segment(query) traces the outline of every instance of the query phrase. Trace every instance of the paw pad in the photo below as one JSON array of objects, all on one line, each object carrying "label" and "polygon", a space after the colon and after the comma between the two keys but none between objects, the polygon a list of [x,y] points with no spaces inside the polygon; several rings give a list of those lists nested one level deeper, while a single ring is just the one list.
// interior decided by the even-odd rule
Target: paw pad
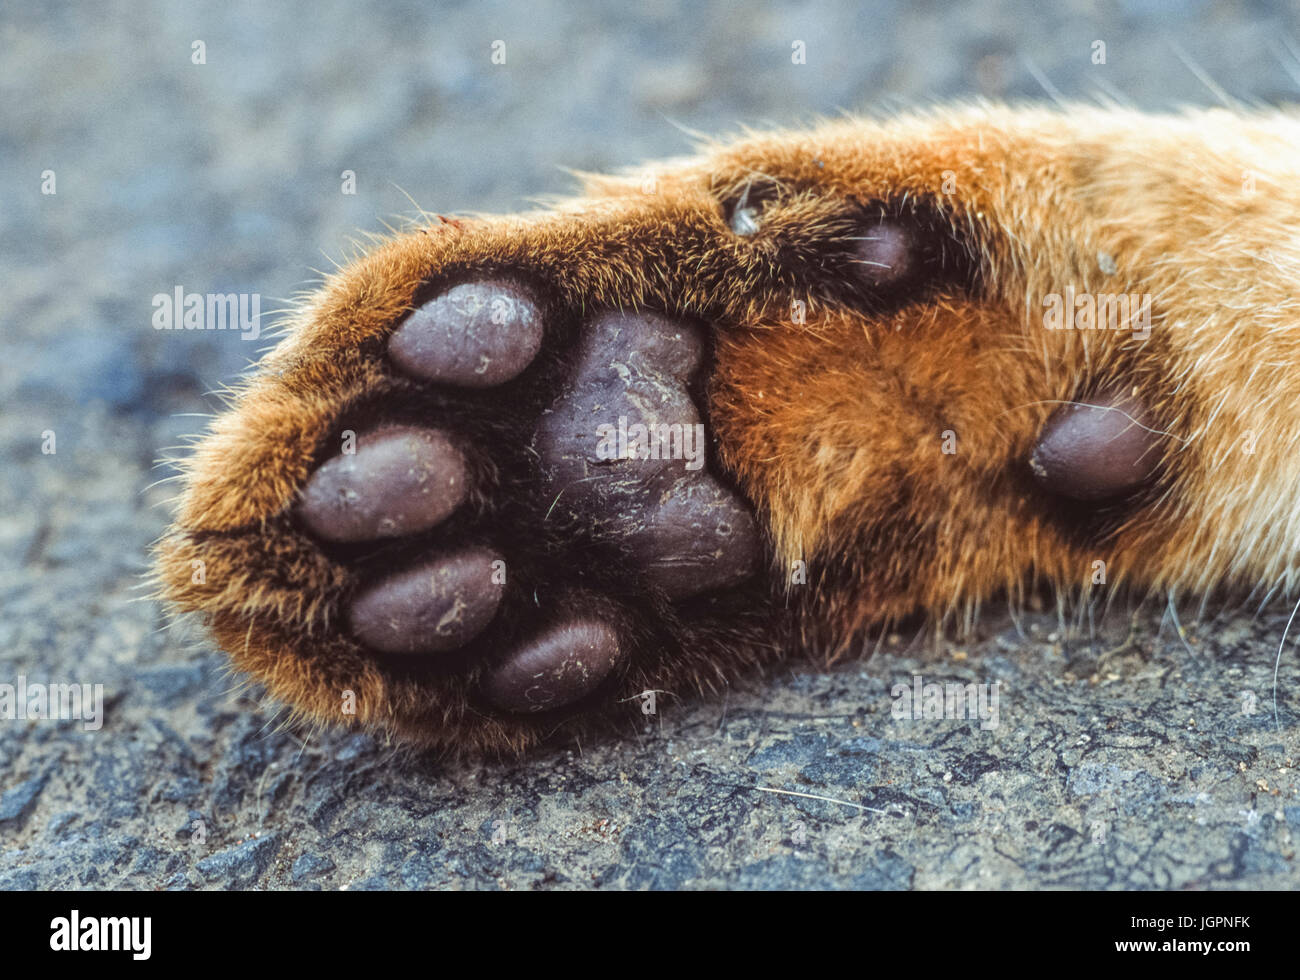
[{"label": "paw pad", "polygon": [[1157,431],[1145,406],[1133,396],[1111,392],[1105,392],[1084,402],[1066,405],[1048,421],[1029,459],[1031,471],[1042,486],[1054,494],[1081,501],[1104,501],[1125,495],[1145,485],[1154,474],[1160,462],[1162,434]]},{"label": "paw pad", "polygon": [[488,670],[483,686],[483,692],[488,702],[498,709],[511,713],[536,713],[563,707],[580,700],[595,690],[614,670],[621,660],[622,649],[617,632],[607,622],[578,619],[550,628],[523,644],[503,661],[494,665]]},{"label": "paw pad", "polygon": [[336,455],[319,468],[305,486],[297,513],[316,536],[331,542],[358,542],[417,533],[439,524],[464,501],[467,491],[466,462],[457,448],[440,431],[404,426],[394,426],[359,438],[355,452]]},{"label": "paw pad", "polygon": [[429,557],[368,586],[350,604],[349,617],[353,635],[370,649],[397,654],[435,653],[460,648],[482,632],[495,615],[503,593],[503,583],[493,573],[493,563],[502,560],[498,554],[484,547],[470,547],[451,554]]},{"label": "paw pad", "polygon": [[[343,610],[353,638],[367,651],[452,670],[477,669],[479,696],[485,706],[507,714],[530,714],[563,708],[589,697],[632,658],[626,602],[598,595],[583,607],[591,585],[570,589],[573,606],[543,607],[509,591],[499,570],[537,560],[534,552],[552,531],[539,525],[537,542],[522,538],[489,546],[478,508],[459,519],[455,515],[471,491],[491,497],[492,486],[472,486],[464,451],[471,437],[451,420],[432,418],[430,426],[388,423],[360,434],[354,454],[337,454],[320,465],[303,488],[296,514],[312,535],[332,546],[409,539],[396,566],[377,570],[373,559],[356,573],[361,580]],[[531,482],[510,485],[509,494],[534,500],[531,512],[553,514],[670,601],[728,588],[756,574],[761,560],[761,533],[748,505],[707,471],[708,434],[691,387],[707,352],[701,328],[651,313],[610,313],[586,322],[566,356],[566,378],[544,381],[557,386],[549,407],[518,437],[537,465]],[[387,352],[393,367],[429,386],[446,404],[460,389],[496,386],[520,376],[538,354],[546,332],[539,305],[528,291],[504,279],[456,285],[416,309],[391,335]],[[492,630],[506,607],[512,615],[507,628]],[[492,456],[493,446],[474,446],[474,452]],[[546,625],[526,628],[531,616]],[[490,402],[473,411],[493,413]]]},{"label": "paw pad", "polygon": [[535,300],[525,288],[502,280],[458,284],[416,309],[394,332],[388,346],[389,357],[400,369],[426,381],[471,388],[492,387],[513,379],[531,363],[541,347],[543,332],[542,318]]}]

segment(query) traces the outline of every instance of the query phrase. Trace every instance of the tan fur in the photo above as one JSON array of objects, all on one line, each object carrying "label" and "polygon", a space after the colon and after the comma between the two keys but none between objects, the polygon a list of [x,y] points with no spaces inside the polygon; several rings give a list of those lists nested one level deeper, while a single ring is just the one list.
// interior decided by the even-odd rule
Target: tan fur
[{"label": "tan fur", "polygon": [[[385,728],[413,741],[453,748],[519,750],[550,732],[547,723],[502,721],[474,711],[465,695],[472,673],[438,691],[388,678],[337,627],[340,604],[355,581],[291,526],[287,513],[340,413],[359,398],[403,390],[378,358],[379,345],[431,275],[508,268],[546,280],[571,310],[641,306],[702,318],[718,330],[709,405],[724,462],[771,529],[774,573],[785,582],[792,562],[805,559],[814,573],[799,596],[808,643],[844,645],[870,624],[918,610],[941,616],[1037,580],[1065,589],[1087,587],[1094,560],[1106,561],[1108,587],[1292,590],[1300,522],[1300,427],[1294,422],[1300,401],[1300,120],[1290,113],[1205,111],[1167,117],[1079,107],[1061,111],[980,106],[883,121],[848,120],[706,147],[698,156],[630,176],[589,178],[583,195],[529,216],[440,223],[386,242],[327,281],[189,459],[175,526],[158,548],[158,575],[176,608],[204,613],[236,664],[305,717]],[[1055,408],[1107,384],[1139,391],[1168,437],[1159,492],[1089,541],[1072,536],[1012,477]],[[918,303],[875,315],[836,302],[814,284],[783,279],[780,258],[818,239],[845,200],[916,204],[941,215],[978,254],[979,290],[946,288]],[[699,649],[641,664],[625,678],[619,698],[644,688],[707,691],[780,652],[748,638],[717,637]],[[1125,331],[1047,331],[1042,324],[1044,294],[1077,291],[1151,293],[1155,323],[1144,341]],[[752,240],[730,234],[720,204],[758,186],[778,187],[789,206],[772,208]],[[357,718],[338,714],[339,691],[358,693]],[[944,431],[955,433],[957,453],[939,451]],[[806,323],[789,316],[794,300],[806,304]],[[205,562],[205,583],[193,582],[192,561]]]}]

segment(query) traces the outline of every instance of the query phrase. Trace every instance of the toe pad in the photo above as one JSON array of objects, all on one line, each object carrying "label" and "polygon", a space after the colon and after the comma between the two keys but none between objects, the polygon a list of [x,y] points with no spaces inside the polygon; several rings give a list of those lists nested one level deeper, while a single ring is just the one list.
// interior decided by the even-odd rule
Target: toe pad
[{"label": "toe pad", "polygon": [[491,387],[513,379],[529,365],[539,351],[543,336],[543,319],[534,298],[520,286],[504,281],[484,281],[457,285],[416,309],[395,331],[388,344],[389,358],[403,370],[423,380],[471,388]]},{"label": "toe pad", "polygon": [[493,706],[510,713],[534,713],[567,706],[593,691],[609,675],[623,658],[619,635],[610,625],[594,618],[569,621],[550,628],[526,642],[503,661],[489,670],[483,682],[482,693]]},{"label": "toe pad", "polygon": [[1030,469],[1040,484],[1052,493],[1080,501],[1101,501],[1125,495],[1146,483],[1159,465],[1161,435],[1151,423],[1150,414],[1142,403],[1132,396],[1110,392],[1088,399],[1087,404],[1068,404],[1048,421],[1029,459]]},{"label": "toe pad", "polygon": [[381,652],[399,654],[433,653],[459,648],[479,634],[494,617],[504,588],[493,572],[493,564],[501,558],[487,548],[473,547],[446,555],[435,556],[377,582],[359,594],[348,609],[353,635],[368,647]]},{"label": "toe pad", "polygon": [[396,426],[360,436],[355,453],[335,456],[320,467],[306,484],[298,508],[299,516],[316,536],[331,542],[359,542],[404,535],[429,529],[448,517],[464,499],[468,490],[465,458],[446,436],[435,430]]}]

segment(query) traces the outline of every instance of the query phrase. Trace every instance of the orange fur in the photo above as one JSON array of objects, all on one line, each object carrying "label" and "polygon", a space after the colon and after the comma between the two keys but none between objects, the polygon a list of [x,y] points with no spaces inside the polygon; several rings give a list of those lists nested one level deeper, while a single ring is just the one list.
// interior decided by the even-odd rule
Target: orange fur
[{"label": "orange fur", "polygon": [[[1288,113],[1206,111],[1159,117],[1118,110],[972,107],[883,121],[849,120],[707,146],[696,156],[620,177],[588,177],[583,194],[531,215],[439,223],[388,241],[328,279],[190,457],[175,525],[158,548],[158,578],[177,609],[204,613],[236,664],[305,717],[388,729],[409,740],[456,749],[519,750],[551,732],[554,721],[497,719],[476,710],[467,695],[473,672],[437,687],[387,675],[338,629],[339,607],[357,580],[296,530],[287,513],[339,420],[355,405],[403,396],[408,386],[384,369],[380,345],[425,284],[512,269],[547,285],[553,305],[578,315],[602,308],[647,307],[708,322],[718,338],[707,395],[722,462],[768,526],[778,594],[801,559],[811,568],[807,586],[792,586],[806,644],[841,648],[870,624],[919,610],[940,616],[1040,580],[1062,589],[1087,588],[1094,561],[1106,561],[1108,585],[1204,592],[1219,587],[1291,591],[1300,523],[1297,430],[1300,282],[1300,120]],[[1089,534],[1077,534],[1017,475],[1042,426],[1060,404],[1110,384],[1140,392],[1167,436],[1157,489]],[[914,302],[875,310],[845,302],[835,283],[843,271],[818,267],[819,244],[844,235],[844,203],[934,215],[971,254],[975,283],[942,282]],[[610,703],[646,688],[707,691],[783,652],[785,633],[713,631],[691,648],[641,658]],[[1081,292],[1145,292],[1153,297],[1152,332],[1044,330],[1043,297],[1072,286]],[[763,202],[763,221],[752,239],[729,232],[723,205],[750,196]],[[338,713],[342,690],[358,695],[355,718]],[[940,450],[949,432],[957,452]]]}]

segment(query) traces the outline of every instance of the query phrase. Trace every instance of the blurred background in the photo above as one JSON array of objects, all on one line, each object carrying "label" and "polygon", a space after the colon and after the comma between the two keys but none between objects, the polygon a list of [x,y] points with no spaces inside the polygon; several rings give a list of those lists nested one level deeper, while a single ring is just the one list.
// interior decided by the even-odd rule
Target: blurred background
[{"label": "blurred background", "polygon": [[[6,193],[0,222],[6,289],[0,383],[5,395],[89,404],[144,418],[200,408],[196,398],[243,366],[259,347],[228,333],[157,334],[149,328],[150,298],[180,285],[195,292],[257,292],[270,310],[345,253],[350,238],[418,205],[432,211],[517,209],[531,196],[566,189],[564,167],[602,170],[688,149],[687,129],[716,135],[746,123],[789,123],[856,110],[886,110],[950,98],[1044,99],[1109,97],[1156,109],[1216,101],[1215,86],[1243,100],[1284,101],[1299,93],[1300,61],[1288,47],[1300,33],[1300,12],[1286,4],[1144,0],[1110,3],[993,2],[957,9],[945,2],[697,4],[661,0],[604,6],[531,0],[518,2],[267,5],[259,2],[8,5],[0,25],[4,111],[0,171]],[[355,172],[355,194],[341,193],[343,171]],[[56,193],[41,193],[51,170]]]},{"label": "blurred background", "polygon": [[[693,4],[663,0],[597,5],[546,0],[466,2],[45,2],[0,8],[0,405],[0,673],[105,682],[110,720],[95,739],[53,725],[0,725],[0,888],[124,883],[138,887],[377,882],[382,888],[558,879],[627,885],[855,883],[869,886],[944,885],[923,852],[858,842],[838,859],[824,855],[742,874],[747,859],[691,836],[699,818],[659,812],[655,826],[676,827],[667,843],[652,828],[616,841],[578,840],[564,858],[542,845],[494,859],[447,843],[500,813],[533,812],[542,797],[537,766],[498,780],[493,801],[464,791],[464,773],[430,778],[382,764],[384,749],[344,736],[305,747],[279,732],[253,701],[235,705],[218,655],[199,640],[182,644],[138,585],[149,543],[163,530],[167,492],[154,461],[200,427],[217,402],[206,394],[244,368],[263,346],[232,332],[154,331],[152,297],[184,291],[259,293],[265,318],[347,253],[354,236],[412,211],[511,210],[571,186],[563,168],[607,169],[689,149],[688,131],[721,134],[745,124],[791,124],[856,110],[885,111],[954,98],[1114,100],[1154,109],[1235,99],[1273,104],[1300,96],[1300,10],[1265,0],[1118,0],[1098,3],[998,0],[961,6],[937,0]],[[1266,846],[1257,860],[1238,847],[1236,881],[1295,872]],[[1173,867],[1192,853],[1209,869],[1237,833],[1225,823],[1221,839],[1185,841]],[[627,764],[615,748],[587,758],[581,784],[602,785]],[[777,683],[831,711],[833,674]],[[1003,865],[991,882],[1032,886],[1054,881],[1031,861]],[[664,847],[688,847],[681,863],[625,872]],[[1076,882],[1123,884],[1120,864],[1103,860]],[[348,805],[358,768],[369,771],[369,811]],[[643,783],[647,799],[689,798],[684,788]],[[438,846],[410,851],[439,811]],[[208,844],[196,848],[185,835],[197,818],[208,826]],[[1021,799],[1035,812],[1070,801],[1064,796]],[[848,866],[878,870],[876,879],[846,878]],[[1135,804],[1132,833],[1153,820]],[[1222,801],[1225,822],[1240,802],[1231,792]],[[57,452],[41,453],[45,432],[56,433]],[[355,174],[355,194],[342,193],[344,170]],[[839,690],[849,713],[862,691]],[[346,861],[336,845],[359,834]],[[1113,792],[1103,772],[1093,792]]]},{"label": "blurred background", "polygon": [[[1299,94],[1300,60],[1286,48],[1300,33],[1300,8],[1284,3],[1151,0],[1094,3],[991,2],[958,8],[941,0],[709,5],[661,0],[603,6],[541,0],[462,3],[52,3],[6,6],[0,30],[4,108],[0,172],[6,192],[0,222],[6,289],[0,386],[24,399],[62,397],[144,417],[197,408],[194,399],[244,365],[258,347],[231,335],[158,334],[149,329],[150,297],[173,290],[257,292],[270,310],[345,252],[350,238],[418,205],[432,211],[519,209],[530,196],[568,188],[563,168],[608,169],[689,149],[688,129],[716,135],[746,124],[802,122],[817,114],[890,109],[952,98],[1038,99],[1111,97],[1154,109],[1216,101],[1214,85],[1240,99],[1282,102]],[[356,173],[355,195],[340,192],[344,170]],[[44,172],[55,172],[57,194],[41,194]],[[804,63],[793,64],[794,42],[803,42]],[[1105,64],[1094,64],[1096,40],[1104,43]],[[500,40],[505,64],[491,58]]]}]

